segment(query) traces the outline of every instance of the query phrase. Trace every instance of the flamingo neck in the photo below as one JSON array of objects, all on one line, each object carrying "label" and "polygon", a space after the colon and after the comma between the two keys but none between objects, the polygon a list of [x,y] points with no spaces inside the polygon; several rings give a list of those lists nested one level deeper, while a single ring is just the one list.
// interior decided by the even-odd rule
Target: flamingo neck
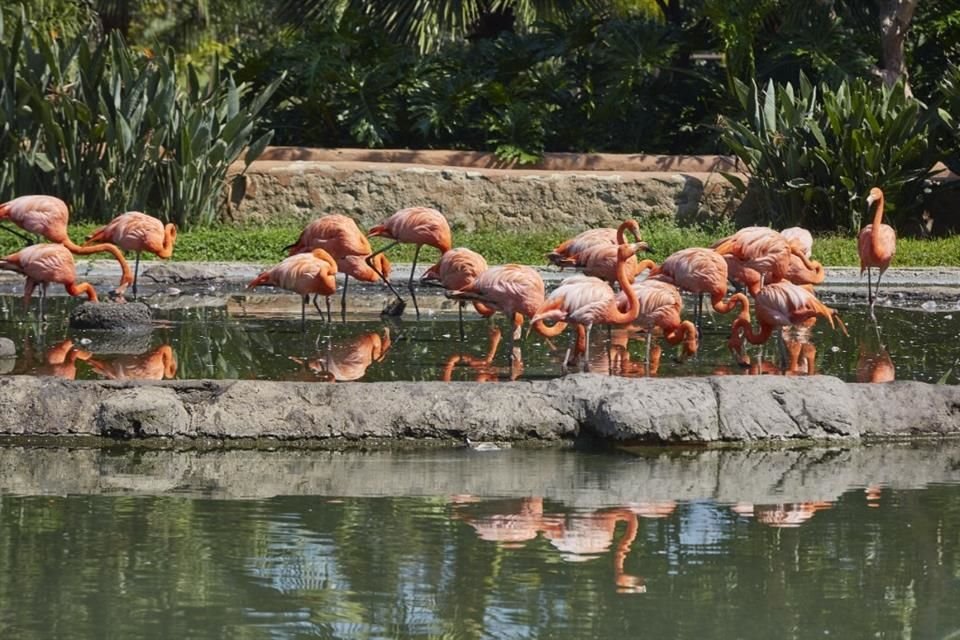
[{"label": "flamingo neck", "polygon": [[872,232],[871,243],[874,254],[878,256],[882,255],[883,249],[881,238],[879,233],[884,211],[885,199],[882,191],[876,203],[876,208],[872,224]]},{"label": "flamingo neck", "polygon": [[[614,324],[627,324],[634,321],[638,316],[640,309],[639,299],[627,275],[627,257],[622,253],[618,254],[617,274],[617,282],[627,298],[627,304],[625,310],[621,311],[614,300],[611,304],[608,311],[607,322]],[[652,260],[643,260],[638,263],[636,269],[637,274],[645,269],[657,266]]]},{"label": "flamingo neck", "polygon": [[172,256],[173,248],[177,233],[175,225],[170,223],[165,226],[165,230],[163,244],[160,253],[158,253],[158,257],[165,259]]}]

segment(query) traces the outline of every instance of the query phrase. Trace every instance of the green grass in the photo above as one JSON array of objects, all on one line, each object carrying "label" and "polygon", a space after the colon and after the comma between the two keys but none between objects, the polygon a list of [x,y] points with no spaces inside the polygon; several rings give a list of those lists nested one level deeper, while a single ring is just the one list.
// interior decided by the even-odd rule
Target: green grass
[{"label": "green grass", "polygon": [[[268,263],[279,261],[285,254],[282,247],[295,241],[301,228],[290,224],[265,227],[240,227],[224,226],[183,231],[178,235],[174,259],[182,261],[234,261]],[[575,232],[553,231],[518,232],[498,230],[462,231],[454,230],[454,246],[467,246],[483,254],[491,265],[512,262],[535,265],[545,264],[544,254]],[[643,226],[643,237],[656,251],[651,257],[659,261],[677,250],[692,246],[707,246],[715,240],[731,232],[732,227],[727,226],[709,230],[701,228],[681,228],[663,221],[653,221]],[[899,239],[893,266],[960,266],[960,235],[929,240],[908,238]],[[817,237],[814,244],[814,258],[829,266],[854,266],[858,264],[856,238],[834,235]],[[23,242],[10,234],[0,232],[0,255],[6,255],[22,248]],[[398,246],[389,251],[391,261],[400,263],[413,261],[413,246]],[[79,244],[97,225],[83,223],[71,225],[71,237]],[[431,248],[423,248],[419,264],[428,264],[436,261],[439,252]],[[387,242],[374,239],[374,247],[384,246]]]}]

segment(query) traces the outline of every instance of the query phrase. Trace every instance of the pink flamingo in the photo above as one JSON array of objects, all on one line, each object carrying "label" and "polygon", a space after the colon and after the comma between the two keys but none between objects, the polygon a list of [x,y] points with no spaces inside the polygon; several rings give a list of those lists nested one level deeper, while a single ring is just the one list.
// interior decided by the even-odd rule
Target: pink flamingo
[{"label": "pink flamingo", "polygon": [[[301,329],[305,331],[305,309],[311,295],[322,295],[326,297],[329,316],[329,297],[335,293],[336,285],[335,275],[337,271],[335,259],[323,249],[315,249],[310,252],[289,256],[277,265],[261,273],[248,284],[247,288],[269,285],[295,292],[302,297],[301,318]],[[313,304],[323,316],[315,296]]]},{"label": "pink flamingo", "polygon": [[742,354],[742,347],[744,337],[752,344],[762,344],[768,340],[774,329],[785,326],[809,324],[819,317],[825,318],[830,324],[831,328],[835,328],[835,319],[845,336],[847,334],[845,326],[836,311],[826,306],[807,288],[788,282],[779,282],[764,286],[754,298],[754,311],[760,327],[759,333],[754,332],[748,315],[742,311],[734,321],[728,345],[741,364],[750,365],[750,359]]},{"label": "pink flamingo", "polygon": [[382,362],[391,346],[390,329],[385,326],[383,336],[376,332],[369,332],[355,336],[347,341],[328,346],[327,354],[318,354],[308,359],[290,356],[290,360],[302,365],[325,381],[354,381],[362,378],[371,364],[375,362]]},{"label": "pink flamingo", "polygon": [[802,250],[792,244],[778,232],[767,227],[745,227],[729,237],[717,241],[712,247],[718,253],[724,256],[727,261],[730,279],[739,282],[747,287],[750,293],[755,296],[764,284],[784,280],[790,267],[791,256],[798,256],[808,269],[815,270],[817,266],[802,255]]},{"label": "pink flamingo", "polygon": [[289,255],[308,252],[316,248],[324,249],[336,260],[338,271],[344,274],[343,291],[341,301],[341,318],[345,320],[348,283],[351,276],[361,282],[376,282],[382,273],[384,283],[389,279],[391,264],[385,255],[377,255],[372,262],[376,266],[367,265],[366,258],[372,254],[372,248],[369,241],[352,218],[338,214],[331,214],[315,219],[304,228],[296,242],[285,247]]},{"label": "pink flamingo", "polygon": [[[468,286],[483,272],[487,270],[488,264],[483,256],[467,248],[454,248],[444,253],[441,257],[439,262],[429,268],[420,278],[421,283],[428,284],[437,284],[450,292],[462,289]],[[474,300],[473,305],[477,312],[486,318],[496,312],[487,307],[481,302]],[[462,342],[465,338],[463,319],[463,308],[466,301],[460,300],[458,304],[460,337]]]},{"label": "pink flamingo", "polygon": [[[646,359],[648,370],[650,366],[651,345],[655,327],[661,328],[667,342],[672,345],[684,342],[684,358],[694,355],[698,349],[698,331],[691,321],[681,321],[682,298],[677,287],[670,283],[653,279],[649,279],[641,282],[632,283],[631,289],[640,306],[635,323],[646,329]],[[621,308],[625,308],[629,301],[624,291],[618,294],[618,303]],[[743,294],[736,294],[745,298]]]},{"label": "pink flamingo", "polygon": [[[415,310],[419,316],[413,285],[415,269],[420,250],[423,245],[435,247],[442,255],[452,248],[452,239],[449,225],[444,215],[435,209],[424,207],[414,207],[399,210],[382,223],[371,228],[369,235],[393,239],[394,241],[366,258],[366,263],[376,270],[373,264],[374,258],[399,243],[415,244],[416,248],[408,284],[408,288],[414,301]],[[385,282],[396,297],[396,302],[384,311],[389,315],[401,315],[406,303],[390,283],[384,278]]]},{"label": "pink flamingo", "polygon": [[[558,335],[570,324],[583,326],[585,334],[583,342],[584,365],[588,367],[590,334],[593,324],[627,324],[635,320],[640,309],[638,300],[627,275],[627,260],[634,252],[630,245],[623,244],[618,247],[618,282],[627,299],[625,311],[618,307],[616,295],[608,283],[598,278],[587,276],[575,276],[564,281],[537,310],[532,320],[531,327],[546,338]],[[580,345],[576,336],[571,336],[571,346],[564,359],[564,367],[571,363],[571,350],[575,359],[579,355]],[[654,266],[652,261],[643,261],[642,266],[649,268]],[[555,323],[551,328],[544,325],[547,321]]]},{"label": "pink flamingo", "polygon": [[792,248],[801,252],[806,258],[810,258],[812,254],[813,237],[809,230],[797,226],[784,229],[779,233],[790,243]]},{"label": "pink flamingo", "polygon": [[714,250],[695,247],[674,252],[658,268],[653,270],[653,278],[673,284],[681,289],[699,296],[695,315],[695,322],[699,336],[702,316],[702,299],[704,294],[709,295],[714,310],[722,314],[726,314],[738,306],[749,314],[749,300],[744,294],[736,293],[727,298],[728,280],[728,268],[726,260]]},{"label": "pink flamingo", "polygon": [[[42,236],[51,242],[61,244],[74,254],[85,255],[101,252],[107,252],[114,256],[121,268],[122,274],[116,293],[121,296],[129,284],[133,282],[133,277],[127,263],[118,247],[109,243],[82,246],[76,245],[69,237],[67,231],[69,211],[65,202],[52,196],[36,195],[20,196],[0,205],[0,220],[9,220],[28,232]],[[6,229],[28,240],[14,230]]]},{"label": "pink flamingo", "polygon": [[163,259],[171,258],[178,228],[172,223],[164,224],[159,219],[140,212],[132,211],[119,215],[106,225],[99,228],[87,236],[85,246],[95,243],[111,243],[123,250],[136,252],[136,259],[132,289],[135,298],[137,294],[137,284],[141,252],[146,251],[154,254]]},{"label": "pink flamingo", "polygon": [[44,302],[48,285],[52,282],[63,284],[68,294],[72,296],[86,295],[89,301],[97,303],[97,296],[94,289],[89,283],[83,282],[77,284],[74,260],[70,251],[64,245],[43,243],[26,247],[20,251],[0,259],[0,269],[13,271],[26,276],[23,299],[24,309],[27,309],[35,286],[41,285],[39,309],[39,316],[41,323],[44,318]]},{"label": "pink flamingo", "polygon": [[620,229],[632,222],[633,224],[627,227],[632,233],[637,243],[642,242],[639,227],[635,221],[626,221],[618,229],[608,228],[600,228],[587,230],[570,239],[566,240],[558,245],[553,251],[546,255],[550,263],[560,267],[569,266],[568,260],[581,253],[588,247],[596,245],[608,245],[615,246],[624,243],[623,235]]},{"label": "pink flamingo", "polygon": [[[617,282],[617,263],[618,245],[626,244],[625,233],[628,229],[638,239],[640,235],[638,222],[631,219],[623,222],[616,231],[615,243],[603,241],[596,241],[575,252],[576,243],[572,243],[567,249],[567,257],[559,258],[556,252],[547,255],[554,264],[563,267],[569,266],[582,268],[585,275],[597,277],[611,283]],[[636,256],[634,255],[627,259],[627,279],[632,282],[644,269],[640,268]],[[640,240],[630,245],[636,253],[640,251],[651,251],[650,246],[645,242]]]},{"label": "pink flamingo", "polygon": [[[872,224],[866,225],[860,232],[858,238],[858,251],[860,260],[861,278],[866,268],[868,279],[868,299],[871,315],[873,315],[876,296],[883,273],[888,269],[896,250],[896,233],[892,227],[882,223],[885,199],[882,189],[875,187],[870,190],[867,200],[868,207],[876,203],[875,211]],[[872,268],[877,268],[879,272],[875,288],[871,290]]]},{"label": "pink flamingo", "polygon": [[527,266],[510,264],[489,268],[480,274],[472,283],[461,289],[449,292],[447,296],[459,300],[479,301],[489,308],[502,313],[512,321],[513,329],[510,342],[511,359],[520,360],[521,356],[515,342],[520,339],[524,318],[532,318],[544,300],[545,288],[542,278],[537,271]]}]

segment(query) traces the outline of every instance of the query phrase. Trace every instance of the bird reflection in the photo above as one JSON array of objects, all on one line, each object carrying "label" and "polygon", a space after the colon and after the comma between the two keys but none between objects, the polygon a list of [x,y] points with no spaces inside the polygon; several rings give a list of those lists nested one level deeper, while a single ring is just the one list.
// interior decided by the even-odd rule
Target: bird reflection
[{"label": "bird reflection", "polygon": [[27,337],[24,343],[23,355],[11,373],[59,377],[72,380],[76,378],[77,371],[76,360],[86,361],[93,356],[90,352],[76,348],[71,339],[66,339],[52,346],[46,350],[39,365],[36,361],[36,352],[31,338]]},{"label": "bird reflection", "polygon": [[713,375],[784,375],[788,376],[809,375],[817,375],[816,362],[817,349],[812,340],[812,326],[790,326],[782,328],[778,341],[779,357],[769,355],[767,344],[758,348],[757,356],[749,359],[749,363],[735,367],[722,366],[714,369]]},{"label": "bird reflection", "polygon": [[[618,327],[611,330],[609,336],[609,347],[605,350],[595,349],[591,351],[591,357],[588,368],[590,372],[628,377],[640,377],[648,375],[648,369],[645,363],[633,360],[629,348],[629,341],[636,336],[636,331],[630,327]],[[651,347],[651,355],[649,371],[649,375],[656,376],[659,370],[662,350],[658,343],[654,342]]]},{"label": "bird reflection", "polygon": [[832,502],[807,502],[766,505],[756,505],[746,502],[740,502],[731,507],[734,512],[743,517],[755,517],[758,522],[777,528],[787,528],[798,527],[814,516],[817,511],[832,508]]},{"label": "bird reflection", "polygon": [[880,326],[872,322],[872,326],[861,335],[858,348],[858,357],[856,369],[856,382],[887,382],[895,380],[895,366],[886,347],[882,342]]},{"label": "bird reflection", "polygon": [[171,379],[176,376],[178,365],[176,356],[171,346],[163,343],[148,352],[139,354],[126,354],[107,359],[91,357],[86,361],[97,373],[105,378],[113,380],[154,380]]},{"label": "bird reflection", "polygon": [[362,379],[371,363],[383,361],[391,345],[390,331],[388,327],[384,327],[382,336],[376,332],[363,333],[336,344],[329,343],[325,352],[320,352],[309,358],[300,358],[289,356],[291,360],[303,366],[311,375],[313,380],[330,381],[353,381]]},{"label": "bird reflection", "polygon": [[[451,355],[444,364],[441,375],[441,380],[447,382],[452,380],[456,366],[461,365],[468,367],[477,382],[495,382],[499,380],[501,370],[493,364],[502,336],[501,330],[497,327],[491,327],[487,352],[483,358],[463,353]],[[516,380],[522,375],[524,368],[521,358],[511,358],[509,380]]]},{"label": "bird reflection", "polygon": [[[646,591],[644,577],[624,572],[625,561],[638,532],[638,517],[664,517],[672,512],[676,505],[672,501],[660,503],[640,503],[627,507],[604,508],[588,512],[569,514],[554,514],[545,512],[542,497],[534,497],[503,501],[485,501],[469,509],[466,505],[481,502],[476,498],[466,495],[452,498],[456,510],[453,517],[466,523],[474,529],[481,540],[500,543],[503,548],[522,548],[541,533],[560,554],[562,559],[571,562],[588,561],[607,553],[613,545],[618,523],[625,523],[626,529],[614,548],[614,583],[620,593],[641,593]],[[490,514],[491,506],[496,506],[496,511]],[[484,511],[482,516],[475,511]]]}]

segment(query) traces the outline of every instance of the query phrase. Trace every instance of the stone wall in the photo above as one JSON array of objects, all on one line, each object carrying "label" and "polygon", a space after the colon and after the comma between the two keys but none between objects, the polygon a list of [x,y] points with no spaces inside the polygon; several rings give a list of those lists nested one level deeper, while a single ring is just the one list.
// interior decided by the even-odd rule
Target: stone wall
[{"label": "stone wall", "polygon": [[440,440],[559,441],[590,435],[612,440],[681,443],[739,442],[960,435],[960,387],[912,382],[881,384],[848,384],[828,376],[796,378],[743,376],[663,379],[629,379],[583,373],[554,380],[496,384],[425,382],[357,383],[329,384],[253,381],[177,381],[158,383],[85,382],[18,376],[0,378],[0,435],[29,436],[89,436],[190,439],[274,438],[286,440],[344,441],[382,440],[421,443]]},{"label": "stone wall", "polygon": [[277,149],[269,151],[234,182],[226,214],[227,220],[244,223],[287,221],[301,223],[324,213],[343,213],[356,219],[361,226],[372,226],[399,208],[420,205],[441,209],[455,227],[467,230],[495,227],[518,231],[539,228],[571,229],[614,225],[626,218],[662,217],[685,223],[716,217],[730,217],[742,201],[719,171],[736,170],[730,159],[717,156],[677,157],[549,154],[539,166],[521,169],[502,168],[491,154],[460,152],[417,152],[342,150]]}]

